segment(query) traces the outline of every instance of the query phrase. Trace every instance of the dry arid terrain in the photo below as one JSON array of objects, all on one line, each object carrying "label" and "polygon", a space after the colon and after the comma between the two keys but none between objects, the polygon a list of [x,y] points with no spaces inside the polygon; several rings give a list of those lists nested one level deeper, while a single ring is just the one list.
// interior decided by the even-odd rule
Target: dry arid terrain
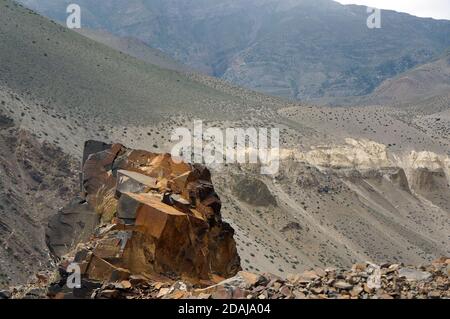
[{"label": "dry arid terrain", "polygon": [[[305,101],[328,101],[332,103],[334,99],[371,94],[382,82],[442,56],[450,45],[450,22],[446,20],[425,19],[399,12],[382,10],[381,28],[367,28],[367,6],[344,5],[332,0],[166,0],[130,0],[126,1],[104,0],[100,2],[88,0],[77,0],[83,11],[83,26],[107,31],[116,35],[136,38],[154,48],[160,49],[170,56],[195,69],[241,86],[272,95]],[[49,18],[66,23],[66,8],[72,0],[17,0]]]},{"label": "dry arid terrain", "polygon": [[[155,51],[129,55],[136,44],[132,41],[120,47],[105,40],[101,44],[48,20],[10,0],[0,0],[0,289],[26,283],[37,272],[55,267],[44,238],[49,220],[79,192],[80,163],[85,141],[92,139],[160,153],[171,151],[173,130],[179,127],[192,128],[194,120],[203,120],[205,127],[280,128],[281,165],[275,176],[261,175],[258,165],[229,165],[211,168],[213,184],[222,202],[222,218],[235,229],[235,238],[243,269],[257,273],[269,272],[282,277],[316,267],[350,267],[356,263],[365,262],[421,265],[450,254],[450,98],[448,92],[400,103],[393,97],[386,98],[386,104],[344,107],[327,107],[291,102],[236,87],[217,79],[173,67],[165,70],[170,60],[158,55],[153,61],[163,65],[152,65],[138,58],[148,59]],[[402,86],[391,86],[389,90],[380,87],[380,92],[404,95]],[[116,46],[117,51],[105,45]]]}]

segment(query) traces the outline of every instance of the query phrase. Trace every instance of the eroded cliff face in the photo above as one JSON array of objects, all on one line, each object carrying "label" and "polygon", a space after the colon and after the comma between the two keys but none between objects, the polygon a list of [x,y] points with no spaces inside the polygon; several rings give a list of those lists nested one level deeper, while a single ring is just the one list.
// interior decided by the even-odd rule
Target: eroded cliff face
[{"label": "eroded cliff face", "polygon": [[295,160],[312,166],[325,173],[338,176],[351,183],[357,179],[368,181],[372,180],[381,183],[381,179],[385,179],[396,188],[409,193],[421,202],[441,209],[446,212],[450,211],[450,158],[446,155],[438,154],[428,151],[413,151],[397,153],[389,151],[388,146],[370,140],[346,138],[343,145],[320,146],[314,147],[309,151],[303,153],[295,152],[291,155]]},{"label": "eroded cliff face", "polygon": [[398,154],[399,153],[390,153],[387,146],[370,140],[347,138],[344,145],[325,145],[313,147],[309,151],[303,152],[288,150],[282,150],[282,157],[286,160],[292,159],[295,161],[306,163],[321,170],[331,169],[337,172],[342,171],[348,172],[353,171],[365,174],[376,172],[380,173],[393,171],[396,172],[387,174],[395,180],[400,178],[399,182],[404,188],[406,181],[411,190],[433,189],[433,187],[441,187],[448,188],[450,183],[450,157],[438,154],[428,151],[411,151]]},{"label": "eroded cliff face", "polygon": [[[188,164],[172,158],[170,154],[157,154],[145,151],[129,149],[120,144],[110,145],[93,141],[86,142],[83,159],[82,190],[82,200],[71,203],[65,210],[78,212],[69,222],[88,224],[91,234],[84,228],[85,236],[61,236],[58,225],[63,226],[64,209],[51,223],[47,235],[49,245],[54,253],[63,259],[62,268],[67,267],[72,261],[81,266],[83,280],[98,282],[113,281],[119,277],[126,280],[130,275],[140,275],[150,277],[160,276],[169,279],[181,279],[200,285],[218,281],[235,275],[240,269],[240,261],[233,236],[235,230],[221,219],[221,202],[212,185],[210,172],[204,166]],[[91,212],[96,212],[97,224],[92,223],[92,216]]]},{"label": "eroded cliff face", "polygon": [[363,140],[358,140],[347,138],[344,145],[332,146],[321,146],[315,147],[309,152],[300,155],[306,162],[317,167],[342,168],[347,168],[366,169],[390,167],[390,161],[386,146],[371,141]]}]

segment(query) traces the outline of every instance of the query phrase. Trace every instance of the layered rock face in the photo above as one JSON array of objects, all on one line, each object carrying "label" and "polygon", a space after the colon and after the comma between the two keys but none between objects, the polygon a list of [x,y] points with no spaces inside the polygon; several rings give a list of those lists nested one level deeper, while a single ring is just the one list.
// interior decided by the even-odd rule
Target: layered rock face
[{"label": "layered rock face", "polygon": [[309,164],[322,170],[326,170],[330,172],[335,172],[341,176],[349,177],[356,172],[367,177],[373,177],[373,175],[385,175],[403,189],[410,191],[412,190],[420,194],[423,192],[429,192],[437,189],[445,191],[450,183],[450,158],[445,155],[441,155],[427,151],[418,152],[414,151],[406,152],[402,154],[397,154],[389,152],[387,146],[370,140],[347,138],[344,145],[325,145],[314,147],[309,151],[304,153],[290,150],[282,150],[281,155],[283,159],[293,158],[300,162]]},{"label": "layered rock face", "polygon": [[[124,280],[131,275],[142,275],[148,278],[156,276],[173,279],[182,279],[195,284],[206,284],[234,276],[240,269],[240,261],[233,236],[234,232],[230,225],[222,221],[220,212],[221,202],[212,185],[210,173],[204,166],[192,165],[174,159],[168,154],[156,154],[145,151],[129,149],[119,144],[109,145],[89,140],[85,146],[82,175],[82,196],[86,202],[77,202],[76,205],[83,205],[96,212],[99,224],[90,240],[79,245],[62,264],[67,266],[72,260],[80,265],[83,279],[95,281],[113,281],[117,276]],[[50,243],[54,242],[54,232],[50,229],[47,237]],[[83,242],[83,238],[76,238],[73,243]],[[91,221],[91,215],[84,214],[87,218]]]}]

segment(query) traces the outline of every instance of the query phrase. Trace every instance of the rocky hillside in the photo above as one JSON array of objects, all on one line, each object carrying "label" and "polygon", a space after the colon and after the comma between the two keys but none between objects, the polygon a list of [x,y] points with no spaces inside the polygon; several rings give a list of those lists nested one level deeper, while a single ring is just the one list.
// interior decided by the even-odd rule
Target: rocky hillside
[{"label": "rocky hillside", "polygon": [[0,288],[21,282],[27,282],[35,273],[52,265],[50,257],[44,239],[45,226],[51,216],[70,198],[75,194],[78,180],[77,174],[78,162],[72,157],[63,152],[58,146],[47,142],[41,142],[30,132],[21,128],[20,121],[14,120],[0,108],[0,110],[0,214]]},{"label": "rocky hillside", "polygon": [[[162,50],[177,60],[197,70],[231,81],[236,84],[259,91],[284,97],[305,100],[365,95],[372,92],[382,82],[416,66],[430,61],[443,53],[450,45],[450,22],[443,20],[424,19],[390,11],[382,11],[382,29],[372,30],[366,27],[367,14],[365,6],[344,6],[331,0],[212,0],[175,0],[165,1],[149,0],[115,1],[111,0],[99,2],[87,0],[78,0],[78,4],[82,7],[84,25],[91,28],[105,29],[116,35],[133,37],[143,41],[152,47]],[[19,1],[51,18],[64,22],[66,18],[66,8],[70,1],[36,0],[21,0]]]},{"label": "rocky hillside", "polygon": [[352,264],[367,260],[375,264],[389,263],[419,265],[450,254],[449,191],[450,120],[447,99],[431,99],[428,103],[395,108],[377,106],[333,108],[294,104],[230,85],[220,80],[197,74],[187,75],[146,63],[84,37],[44,18],[8,0],[0,0],[0,40],[9,50],[0,50],[0,164],[0,226],[3,241],[0,247],[1,287],[25,283],[38,269],[54,269],[49,252],[60,255],[67,252],[65,237],[59,242],[46,238],[44,229],[50,221],[50,228],[59,223],[75,223],[75,227],[63,228],[59,235],[79,234],[77,241],[83,241],[97,226],[94,213],[82,222],[76,218],[86,212],[82,199],[73,197],[79,192],[80,163],[83,158],[83,146],[86,140],[101,140],[108,144],[117,143],[154,153],[170,153],[173,144],[170,140],[173,130],[180,127],[193,128],[194,120],[203,119],[205,128],[256,127],[279,128],[282,157],[279,172],[273,176],[262,176],[258,165],[231,165],[211,168],[214,188],[221,200],[221,218],[234,229],[236,246],[243,270],[258,273],[268,272],[280,276],[318,267],[350,268]]},{"label": "rocky hillside", "polygon": [[[221,202],[212,185],[210,172],[204,167],[180,162],[167,154],[156,154],[144,151],[128,149],[119,144],[109,145],[101,142],[89,141],[84,145],[81,199],[65,207],[78,217],[68,217],[64,210],[54,217],[47,229],[47,242],[56,260],[61,260],[57,270],[39,273],[33,281],[28,284],[0,292],[0,298],[103,299],[180,299],[185,298],[218,299],[378,299],[449,298],[450,259],[444,258],[434,261],[431,265],[415,268],[399,264],[384,264],[380,266],[369,262],[356,264],[348,271],[332,268],[308,270],[302,273],[280,277],[269,273],[260,274],[240,271],[240,262],[233,237],[234,231],[228,224],[223,222],[220,214]],[[78,265],[81,272],[79,287],[69,287],[72,265]],[[80,230],[84,233],[66,231],[75,228],[81,223],[93,225]],[[287,232],[297,227],[286,227]]]}]

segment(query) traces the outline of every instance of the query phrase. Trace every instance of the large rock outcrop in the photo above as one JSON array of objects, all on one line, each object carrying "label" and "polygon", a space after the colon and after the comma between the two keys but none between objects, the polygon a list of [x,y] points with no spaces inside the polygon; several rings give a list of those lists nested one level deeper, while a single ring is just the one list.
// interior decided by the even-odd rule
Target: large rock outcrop
[{"label": "large rock outcrop", "polygon": [[[110,145],[89,140],[85,145],[81,184],[83,203],[77,202],[76,205],[87,205],[91,212],[97,212],[98,226],[88,240],[81,238],[73,238],[71,243],[66,241],[67,250],[70,251],[70,244],[78,246],[63,258],[63,267],[73,261],[80,265],[83,279],[90,281],[114,281],[114,278],[125,279],[131,275],[142,275],[150,278],[156,276],[173,279],[182,279],[195,284],[207,284],[234,276],[240,269],[240,261],[233,236],[235,230],[221,219],[221,202],[212,185],[210,172],[204,166],[187,164],[172,158],[170,154],[157,154],[145,151],[129,149],[119,144]],[[47,237],[49,243],[56,242],[52,236],[56,227],[54,222]],[[92,222],[92,216],[86,212],[85,216]]]}]

